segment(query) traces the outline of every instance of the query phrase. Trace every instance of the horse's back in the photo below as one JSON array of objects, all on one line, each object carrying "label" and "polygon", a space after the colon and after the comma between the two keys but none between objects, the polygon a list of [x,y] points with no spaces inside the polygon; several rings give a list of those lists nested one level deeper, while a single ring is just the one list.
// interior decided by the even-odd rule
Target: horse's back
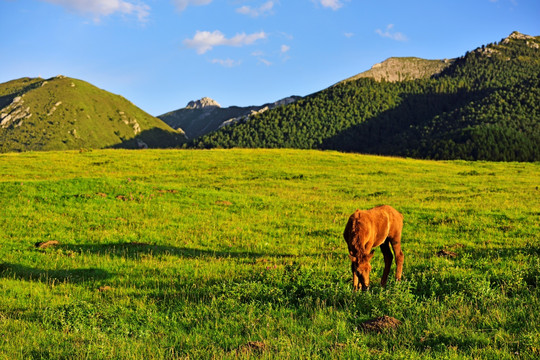
[{"label": "horse's back", "polygon": [[401,236],[403,225],[403,215],[398,211],[392,207],[388,205],[381,205],[368,210],[372,214],[379,232],[387,234],[385,237],[389,237],[393,239],[398,240]]},{"label": "horse's back", "polygon": [[360,245],[363,249],[369,242],[368,248],[376,247],[383,243],[387,237],[396,241],[400,241],[403,224],[403,215],[389,205],[381,205],[368,210],[356,210],[350,217],[343,235],[351,250]]}]

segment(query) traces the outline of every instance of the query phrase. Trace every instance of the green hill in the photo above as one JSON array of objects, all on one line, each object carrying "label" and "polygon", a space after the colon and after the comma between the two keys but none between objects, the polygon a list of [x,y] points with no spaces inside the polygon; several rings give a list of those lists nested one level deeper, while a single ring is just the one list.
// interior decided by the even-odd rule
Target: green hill
[{"label": "green hill", "polygon": [[122,147],[126,148],[149,147],[172,147],[180,145],[184,139],[183,133],[174,130],[160,120],[146,113],[121,96],[112,94],[83,81],[62,76],[58,76],[47,80],[39,78],[24,78],[0,84],[0,152],[36,150],[64,150],[69,149]]},{"label": "green hill", "polygon": [[540,78],[540,37],[532,37],[515,32],[498,43],[480,47],[455,60],[439,73],[427,78],[392,82],[368,78],[346,81],[302,99],[288,106],[275,109],[253,117],[250,121],[236,124],[190,142],[187,146],[201,148],[228,147],[242,147],[334,149],[344,151],[438,159],[457,159],[507,161],[540,161]]}]

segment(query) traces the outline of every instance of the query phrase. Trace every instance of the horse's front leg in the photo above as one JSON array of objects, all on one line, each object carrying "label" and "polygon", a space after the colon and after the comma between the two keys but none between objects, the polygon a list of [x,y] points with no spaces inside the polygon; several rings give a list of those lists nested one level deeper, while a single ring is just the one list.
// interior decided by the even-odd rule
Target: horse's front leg
[{"label": "horse's front leg", "polygon": [[352,262],[351,265],[351,269],[353,277],[353,287],[355,291],[357,291],[359,287],[359,277],[357,271],[357,269],[354,262]]}]

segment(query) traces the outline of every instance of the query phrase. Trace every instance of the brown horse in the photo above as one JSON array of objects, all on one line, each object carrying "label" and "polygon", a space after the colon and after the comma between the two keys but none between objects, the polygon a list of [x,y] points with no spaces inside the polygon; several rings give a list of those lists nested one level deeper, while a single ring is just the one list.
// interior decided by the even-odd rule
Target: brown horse
[{"label": "brown horse", "polygon": [[390,246],[391,245],[396,258],[396,279],[401,280],[404,257],[401,247],[401,237],[403,225],[403,215],[389,205],[383,205],[367,210],[358,210],[350,216],[344,232],[344,238],[348,245],[349,255],[353,277],[354,290],[358,290],[360,282],[363,292],[369,288],[369,276],[371,269],[370,261],[374,254],[376,247],[380,246],[382,252],[384,257],[385,266],[380,285],[385,286],[388,278],[393,258]]}]

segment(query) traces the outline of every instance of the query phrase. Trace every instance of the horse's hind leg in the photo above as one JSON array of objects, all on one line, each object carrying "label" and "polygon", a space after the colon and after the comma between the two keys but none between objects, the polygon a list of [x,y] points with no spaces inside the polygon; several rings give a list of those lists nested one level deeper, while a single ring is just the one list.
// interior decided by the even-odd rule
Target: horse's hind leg
[{"label": "horse's hind leg", "polygon": [[388,239],[386,239],[386,240],[380,247],[384,257],[385,267],[383,273],[383,275],[381,281],[381,285],[384,287],[386,284],[390,271],[393,258],[392,252],[391,252]]},{"label": "horse's hind leg", "polygon": [[391,243],[394,253],[396,260],[396,280],[400,280],[402,275],[402,271],[404,259],[404,257],[403,253],[401,249],[401,236],[400,236],[395,239],[391,239]]}]

